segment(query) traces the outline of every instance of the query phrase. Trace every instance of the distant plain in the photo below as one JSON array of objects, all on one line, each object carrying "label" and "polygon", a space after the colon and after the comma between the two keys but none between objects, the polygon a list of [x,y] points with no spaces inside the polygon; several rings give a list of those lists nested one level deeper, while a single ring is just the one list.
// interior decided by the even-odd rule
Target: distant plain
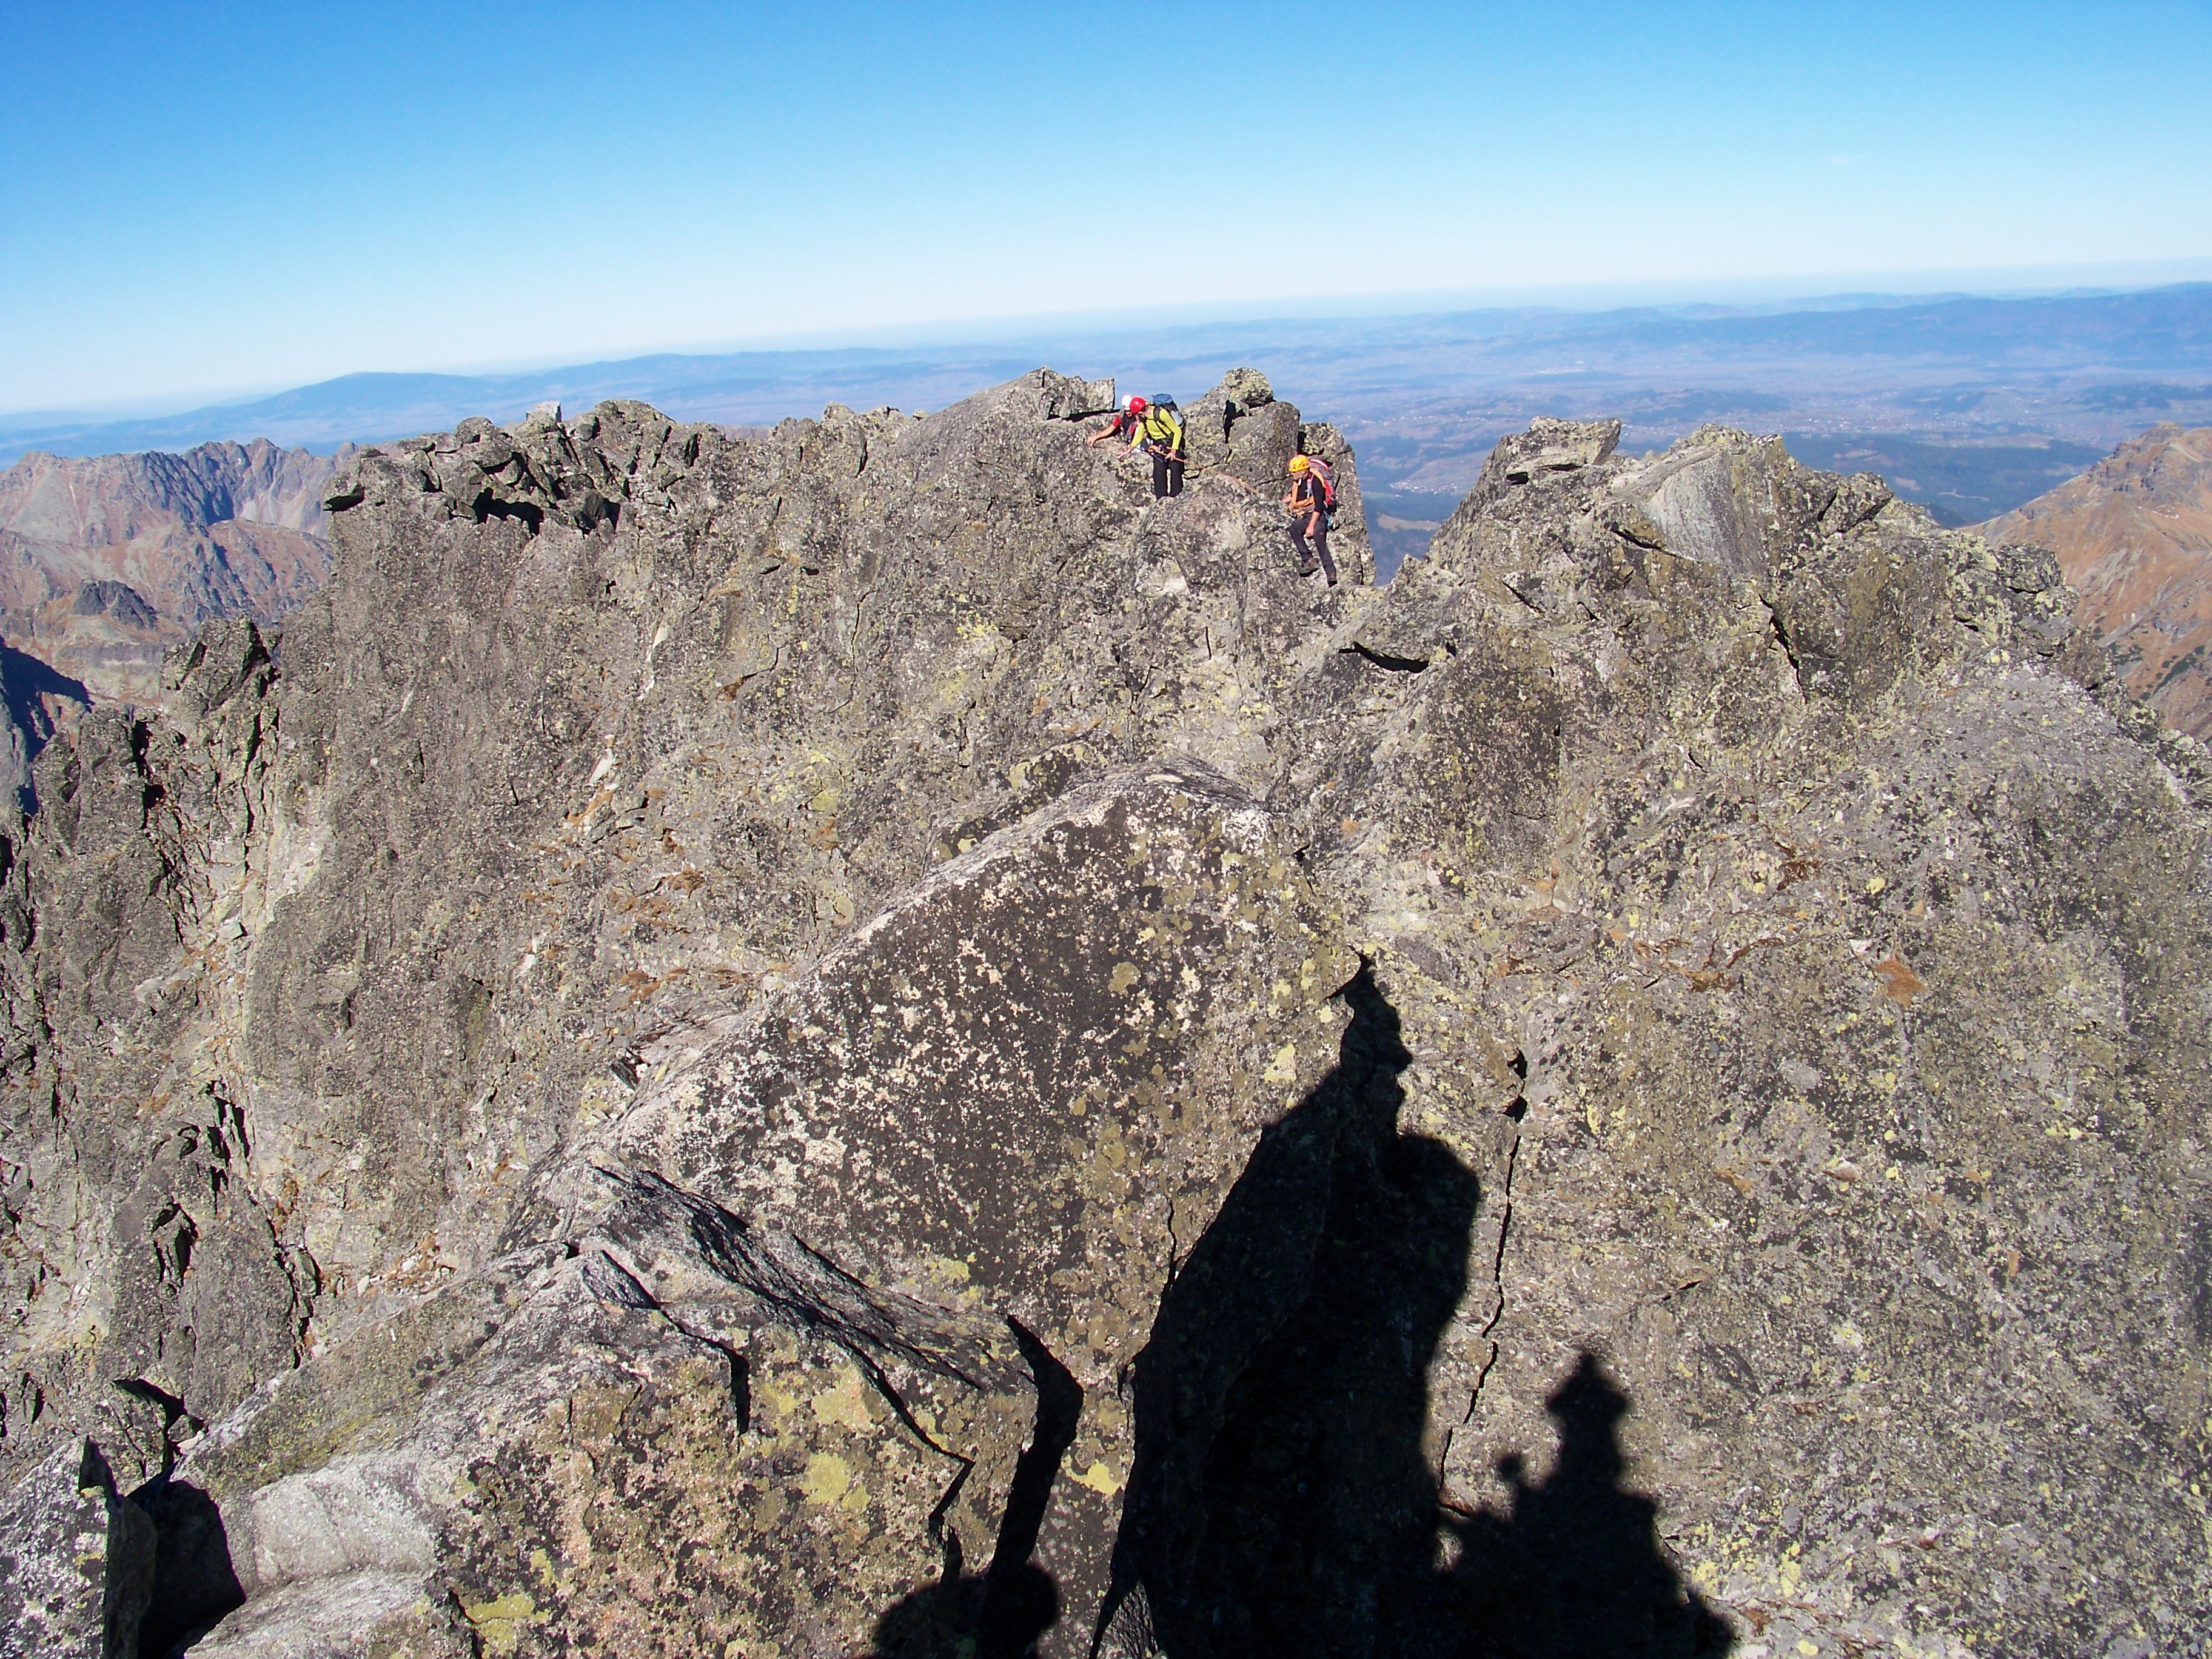
[{"label": "distant plain", "polygon": [[981,343],[647,356],[505,374],[357,374],[249,400],[137,419],[56,414],[0,416],[0,465],[33,448],[81,455],[263,437],[323,451],[447,428],[470,414],[506,422],[548,398],[575,410],[607,398],[638,398],[683,420],[750,425],[818,413],[825,404],[933,409],[1042,364],[1189,399],[1237,363],[1258,367],[1314,417],[1335,422],[1355,443],[1383,569],[1416,554],[1471,483],[1492,442],[1539,415],[1622,417],[1626,447],[1659,447],[1711,421],[1784,435],[1798,459],[1821,468],[1875,471],[1947,524],[1979,522],[2020,507],[2157,422],[2212,422],[2212,283],[2150,289],[2001,297],[1855,295],[1767,307],[1698,305],[1582,312],[1528,307],[1372,318],[1291,318],[1107,331],[1041,329]]}]

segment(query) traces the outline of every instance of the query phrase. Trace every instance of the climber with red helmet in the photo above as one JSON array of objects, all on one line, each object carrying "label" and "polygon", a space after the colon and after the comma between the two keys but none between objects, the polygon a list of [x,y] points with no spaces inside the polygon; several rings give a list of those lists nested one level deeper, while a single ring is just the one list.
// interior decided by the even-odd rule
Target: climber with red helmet
[{"label": "climber with red helmet", "polygon": [[1131,447],[1146,454],[1152,461],[1154,500],[1164,501],[1181,494],[1187,461],[1186,434],[1175,401],[1164,397],[1150,400],[1133,394],[1127,398],[1124,410],[1105,428],[1086,438],[1086,443],[1096,443],[1131,432]]},{"label": "climber with red helmet", "polygon": [[1123,410],[1117,412],[1107,426],[1091,434],[1085,440],[1086,445],[1092,445],[1133,433],[1147,407],[1146,400],[1143,397],[1133,394],[1127,398]]},{"label": "climber with red helmet", "polygon": [[1135,445],[1152,459],[1153,495],[1157,502],[1181,495],[1187,461],[1185,430],[1173,400],[1157,397],[1139,413]]}]

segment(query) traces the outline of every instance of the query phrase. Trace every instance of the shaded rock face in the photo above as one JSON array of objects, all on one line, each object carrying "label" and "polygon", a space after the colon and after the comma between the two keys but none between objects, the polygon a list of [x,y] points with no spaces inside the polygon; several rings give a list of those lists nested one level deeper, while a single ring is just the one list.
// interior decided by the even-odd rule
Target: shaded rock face
[{"label": "shaded rock face", "polygon": [[[91,1434],[128,1490],[179,1482],[211,1502],[221,1529],[141,1505],[181,1571],[151,1578],[145,1618],[169,1632],[241,1596],[194,1653],[1469,1654],[2184,1650],[2206,1591],[2200,1506],[2176,1473],[2203,1460],[2207,848],[2203,753],[2127,700],[2047,556],[1942,531],[1872,480],[1808,473],[1772,442],[1711,428],[1658,457],[1620,457],[1615,425],[1550,422],[1504,442],[1420,566],[1372,589],[1350,452],[1243,371],[1193,404],[1190,487],[1159,507],[1133,463],[1079,441],[1112,389],[1041,372],[925,419],[841,410],[741,440],[622,404],[365,452],[331,487],[333,574],[271,652],[250,621],[219,624],[169,659],[159,718],[96,713],[37,758],[38,805],[7,861],[6,1441],[11,1474]],[[1297,447],[1335,461],[1349,583],[1299,582],[1274,496]]]},{"label": "shaded rock face", "polygon": [[9,1659],[103,1659],[119,1649],[135,1652],[153,1568],[155,1529],[143,1513],[119,1498],[96,1449],[81,1443],[64,1443],[15,1486],[0,1516],[9,1547],[0,1559],[0,1654]]},{"label": "shaded rock face", "polygon": [[33,762],[58,729],[66,728],[91,707],[92,694],[82,683],[63,675],[40,659],[0,642],[0,702],[4,702],[5,716],[0,722],[0,790],[7,790],[20,812],[35,808]]},{"label": "shaded rock face", "polygon": [[0,627],[11,646],[28,653],[103,701],[155,702],[162,653],[215,617],[246,614],[264,623],[277,620],[315,589],[329,568],[325,486],[341,460],[257,441],[250,446],[214,442],[179,454],[153,453],[70,459],[33,452],[0,476]]},{"label": "shaded rock face", "polygon": [[2212,428],[2187,429],[2167,422],[2120,447],[2090,471],[1981,527],[1991,543],[2050,548],[2075,593],[2075,621],[2106,642],[2130,690],[2154,708],[2166,723],[2201,739],[2212,734]]}]

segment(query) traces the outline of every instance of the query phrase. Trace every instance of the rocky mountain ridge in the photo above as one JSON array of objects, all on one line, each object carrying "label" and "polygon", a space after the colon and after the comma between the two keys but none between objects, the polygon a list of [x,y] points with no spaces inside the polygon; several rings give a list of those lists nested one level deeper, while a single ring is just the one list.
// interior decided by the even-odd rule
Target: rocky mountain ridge
[{"label": "rocky mountain ridge", "polygon": [[[1350,450],[1243,372],[1194,404],[1191,488],[1168,505],[1074,425],[1113,390],[1041,371],[923,419],[840,409],[743,441],[623,404],[363,452],[331,486],[332,576],[287,624],[279,660],[250,619],[222,622],[169,659],[160,714],[97,711],[48,751],[7,872],[6,1440],[17,1563],[0,1602],[121,1650],[248,1653],[1343,1653],[2180,1651],[2201,1601],[2204,1396],[2205,762],[2126,697],[2045,556],[1943,531],[1872,480],[1808,473],[1771,441],[1706,428],[1657,458],[1617,455],[1618,424],[1544,422],[1503,442],[1421,564],[1376,590]],[[1273,495],[1299,447],[1329,456],[1346,501],[1343,589],[1298,581]],[[58,1566],[106,1517],[103,1585]]]},{"label": "rocky mountain ridge", "polygon": [[1993,543],[2050,546],[2077,595],[2075,621],[2097,633],[2114,655],[2130,690],[2156,709],[2169,725],[2202,738],[2212,734],[2212,427],[2187,429],[2168,422],[2123,445],[2088,471],[1980,528]]},{"label": "rocky mountain ridge", "polygon": [[0,633],[101,700],[152,701],[157,693],[161,653],[214,617],[245,614],[271,623],[313,592],[329,568],[324,487],[342,459],[258,441],[249,445],[212,442],[179,454],[151,452],[75,460],[33,452],[0,475]]}]

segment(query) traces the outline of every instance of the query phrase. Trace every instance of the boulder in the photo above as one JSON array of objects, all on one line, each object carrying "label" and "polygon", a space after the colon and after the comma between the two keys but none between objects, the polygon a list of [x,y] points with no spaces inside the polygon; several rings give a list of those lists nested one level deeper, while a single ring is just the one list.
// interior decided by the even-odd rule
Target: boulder
[{"label": "boulder", "polygon": [[1612,453],[1622,431],[1620,421],[1580,422],[1539,417],[1526,432],[1502,439],[1486,464],[1477,487],[1501,479],[1509,483],[1524,483],[1542,474],[1577,471],[1598,465]]},{"label": "boulder", "polygon": [[1095,414],[1111,412],[1116,406],[1115,382],[1111,378],[1101,380],[1086,380],[1061,375],[1048,368],[1040,368],[1033,377],[1036,388],[1036,412],[1040,418],[1071,420]]},{"label": "boulder", "polygon": [[[865,1282],[926,1297],[955,1293],[1003,1316],[1071,1390],[1060,1481],[1036,1551],[1073,1632],[1089,1632],[1107,1591],[1116,1505],[1138,1455],[1133,1418],[1115,1403],[1185,1249],[1207,1230],[1265,1129],[1328,1068],[1339,1029],[1328,1000],[1357,968],[1265,811],[1222,779],[1188,763],[1166,763],[1083,787],[936,871],[860,931],[759,1022],[668,1072],[604,1142],[610,1156],[787,1228]],[[1288,1219],[1274,1273],[1294,1284],[1314,1244]],[[1265,1307],[1270,1291],[1246,1283],[1247,1307]],[[1325,1154],[1310,1178],[1326,1183]]]}]

